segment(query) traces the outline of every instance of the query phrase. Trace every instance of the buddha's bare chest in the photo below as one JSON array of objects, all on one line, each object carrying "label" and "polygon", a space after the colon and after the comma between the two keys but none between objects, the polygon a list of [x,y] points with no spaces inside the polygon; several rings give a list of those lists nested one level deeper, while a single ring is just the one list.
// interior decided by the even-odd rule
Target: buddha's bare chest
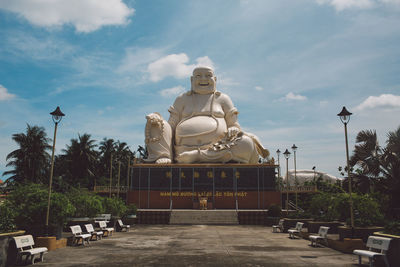
[{"label": "buddha's bare chest", "polygon": [[192,116],[204,115],[209,116],[213,115],[217,117],[224,117],[224,113],[221,104],[215,99],[213,99],[213,95],[191,95],[187,102],[185,104],[182,111],[182,117],[185,118]]}]

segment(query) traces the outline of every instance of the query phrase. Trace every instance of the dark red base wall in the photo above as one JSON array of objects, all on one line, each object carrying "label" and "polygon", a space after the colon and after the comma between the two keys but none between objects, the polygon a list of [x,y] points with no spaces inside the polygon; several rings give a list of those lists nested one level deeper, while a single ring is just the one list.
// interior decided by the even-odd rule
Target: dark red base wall
[{"label": "dark red base wall", "polygon": [[[170,209],[170,192],[150,190],[150,191],[145,190],[141,191],[136,190],[128,192],[128,203],[135,203],[139,209]],[[266,209],[273,204],[280,204],[280,192],[272,191],[240,191],[237,196],[239,209]],[[213,200],[212,192],[193,192],[172,192],[172,201],[174,209],[193,209],[193,202],[198,200],[199,195],[208,197],[208,201],[212,202]],[[213,208],[220,209],[235,209],[235,203],[236,197],[235,192],[216,192],[214,199],[214,204]]]}]

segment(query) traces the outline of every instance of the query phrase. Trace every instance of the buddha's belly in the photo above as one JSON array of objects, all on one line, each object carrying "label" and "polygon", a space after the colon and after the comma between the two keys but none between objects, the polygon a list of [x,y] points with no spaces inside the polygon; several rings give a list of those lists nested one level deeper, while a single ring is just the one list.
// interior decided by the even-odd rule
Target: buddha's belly
[{"label": "buddha's belly", "polygon": [[215,143],[223,137],[227,131],[226,123],[224,118],[215,118],[208,116],[195,116],[178,124],[176,128],[175,137],[176,145],[191,146],[198,146]]}]

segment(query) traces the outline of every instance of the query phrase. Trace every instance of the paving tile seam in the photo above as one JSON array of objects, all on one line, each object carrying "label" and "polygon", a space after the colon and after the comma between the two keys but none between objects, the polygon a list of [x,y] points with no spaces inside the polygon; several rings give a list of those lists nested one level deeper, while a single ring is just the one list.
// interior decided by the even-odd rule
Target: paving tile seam
[{"label": "paving tile seam", "polygon": [[231,260],[233,263],[233,264],[237,265],[239,263],[235,262],[235,261],[231,254],[227,245],[225,244],[220,232],[218,231],[218,227],[214,230],[216,231],[219,238],[222,244],[225,249],[228,256]]}]

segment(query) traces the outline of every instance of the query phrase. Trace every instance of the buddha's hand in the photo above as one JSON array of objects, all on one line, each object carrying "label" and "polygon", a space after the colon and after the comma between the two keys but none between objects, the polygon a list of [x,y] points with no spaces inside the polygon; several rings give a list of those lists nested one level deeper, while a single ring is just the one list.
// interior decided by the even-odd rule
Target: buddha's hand
[{"label": "buddha's hand", "polygon": [[233,126],[229,128],[228,129],[228,138],[231,138],[236,136],[240,131],[241,130],[237,127]]}]

